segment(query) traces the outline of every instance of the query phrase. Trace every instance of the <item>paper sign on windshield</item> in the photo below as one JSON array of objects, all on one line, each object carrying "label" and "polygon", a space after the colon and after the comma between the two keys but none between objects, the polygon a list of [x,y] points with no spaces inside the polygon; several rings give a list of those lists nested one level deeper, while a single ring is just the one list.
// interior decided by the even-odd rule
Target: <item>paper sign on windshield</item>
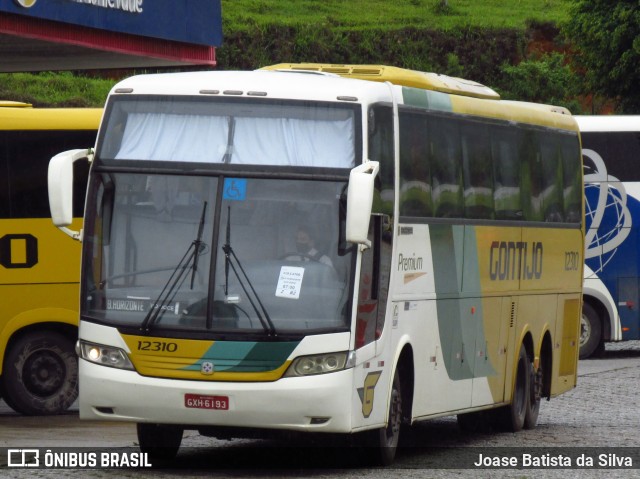
[{"label": "paper sign on windshield", "polygon": [[275,296],[292,299],[297,299],[299,298],[304,272],[304,268],[300,267],[286,266],[282,266],[279,277]]}]

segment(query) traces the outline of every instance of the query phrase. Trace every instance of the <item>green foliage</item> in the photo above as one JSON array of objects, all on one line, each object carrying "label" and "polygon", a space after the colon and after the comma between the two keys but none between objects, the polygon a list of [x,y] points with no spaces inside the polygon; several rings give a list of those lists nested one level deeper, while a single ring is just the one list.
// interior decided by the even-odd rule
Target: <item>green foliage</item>
[{"label": "green foliage", "polygon": [[576,98],[578,91],[577,87],[578,83],[576,74],[566,62],[565,56],[557,51],[535,59],[523,61],[517,65],[504,64],[501,68],[503,75],[496,89],[500,92],[504,99],[510,99],[549,104],[566,107],[574,114],[581,113],[582,109]]},{"label": "green foliage", "polygon": [[99,107],[103,106],[109,91],[115,82],[110,80],[90,78],[75,75],[69,72],[53,73],[49,71],[37,74],[20,73],[6,74],[0,74],[0,99],[30,103],[37,107]]},{"label": "green foliage", "polygon": [[577,50],[575,60],[583,73],[587,85],[593,93],[616,99],[622,112],[629,113],[640,113],[640,67],[640,2],[636,0],[574,0],[570,10],[571,15],[565,29],[566,33]]},{"label": "green foliage", "polygon": [[501,74],[500,65],[502,61],[516,62],[524,48],[525,36],[523,31],[512,29],[487,29],[472,27],[457,28],[448,32],[410,27],[394,30],[379,28],[347,31],[332,29],[324,25],[298,27],[274,25],[258,29],[251,34],[239,32],[226,36],[224,46],[216,51],[219,68],[229,70],[243,70],[259,68],[270,64],[308,62],[343,64],[385,64],[422,71],[430,71],[466,77],[490,85],[495,83]]},{"label": "green foliage", "polygon": [[528,20],[563,22],[568,19],[568,7],[572,0],[515,0],[511,1],[497,0],[448,0],[444,6],[443,0],[235,0],[222,0],[223,30],[225,35],[242,30],[254,30],[256,26],[277,26],[324,25],[332,29],[364,30],[372,28],[390,30],[412,27],[424,29],[448,30],[469,25],[486,28],[523,28]]},{"label": "green foliage", "polygon": [[[218,69],[227,70],[235,69],[248,70],[271,64],[285,62],[307,62],[373,64],[386,64],[423,71],[430,71],[468,78],[492,86],[500,86],[509,97],[522,99],[518,90],[512,94],[509,89],[519,86],[513,78],[506,82],[502,63],[514,65],[520,61],[526,48],[528,31],[533,25],[558,24],[568,19],[568,7],[575,0],[482,0],[396,0],[392,2],[385,0],[222,0],[224,42],[217,50]],[[0,74],[0,99],[27,101],[37,106],[102,106],[109,90],[116,81],[82,77],[69,73],[43,73],[39,74]],[[552,102],[548,97],[541,101]]]}]

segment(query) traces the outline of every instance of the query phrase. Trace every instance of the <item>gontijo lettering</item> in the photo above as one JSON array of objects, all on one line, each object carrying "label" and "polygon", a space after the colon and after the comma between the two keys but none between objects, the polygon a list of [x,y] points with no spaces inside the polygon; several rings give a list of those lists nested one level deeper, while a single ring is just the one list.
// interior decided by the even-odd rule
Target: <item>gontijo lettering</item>
[{"label": "gontijo lettering", "polygon": [[492,281],[499,280],[524,280],[541,279],[543,268],[543,246],[542,242],[517,242],[495,241],[491,243],[489,260],[490,266],[490,278]]}]

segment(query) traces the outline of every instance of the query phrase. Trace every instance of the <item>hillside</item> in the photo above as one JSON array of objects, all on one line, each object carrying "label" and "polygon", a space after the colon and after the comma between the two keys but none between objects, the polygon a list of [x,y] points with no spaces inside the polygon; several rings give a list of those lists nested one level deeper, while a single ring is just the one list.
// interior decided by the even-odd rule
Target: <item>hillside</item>
[{"label": "hillside", "polygon": [[476,28],[505,28],[524,29],[528,21],[561,23],[567,19],[570,0],[513,0],[506,2],[502,0],[448,0],[448,7],[441,7],[442,0],[222,0],[223,30],[226,35],[239,31],[249,31],[276,25],[290,27],[310,26],[344,30],[358,30],[371,29],[394,30],[412,27],[420,29],[441,30],[445,31],[468,26]]},{"label": "hillside", "polygon": [[[219,69],[253,69],[273,63],[288,62],[365,63],[387,64],[424,71],[431,71],[466,77],[500,89],[509,96],[509,87],[504,85],[504,64],[517,65],[529,54],[533,42],[542,35],[544,42],[553,41],[558,32],[557,26],[566,20],[570,0],[448,0],[448,7],[441,6],[442,0],[276,0],[222,0],[224,44],[216,51]],[[115,79],[98,79],[64,73],[44,74],[0,74],[0,98],[28,102],[38,106],[101,106]],[[116,75],[129,75],[120,71]]]}]

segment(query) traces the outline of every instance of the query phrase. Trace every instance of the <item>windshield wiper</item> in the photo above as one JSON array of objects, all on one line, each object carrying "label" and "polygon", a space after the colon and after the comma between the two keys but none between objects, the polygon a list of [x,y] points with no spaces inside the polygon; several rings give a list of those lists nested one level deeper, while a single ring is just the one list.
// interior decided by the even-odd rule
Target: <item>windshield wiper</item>
[{"label": "windshield wiper", "polygon": [[204,250],[204,245],[201,240],[205,221],[205,215],[207,204],[205,200],[203,207],[197,235],[196,239],[193,243],[194,248],[191,280],[190,289],[193,290],[194,282],[197,270],[199,256],[202,250]]},{"label": "windshield wiper", "polygon": [[[230,238],[231,224],[231,209],[229,205],[228,209],[226,239],[226,243],[222,248],[225,254],[225,280],[224,291],[225,297],[228,297],[229,275],[229,268],[231,267],[238,281],[256,314],[266,333],[270,336],[277,336],[275,327],[266,309],[252,283],[242,266],[231,246]],[[248,290],[246,284],[249,287],[255,298],[255,302]],[[239,274],[238,269],[242,275]]]},{"label": "windshield wiper", "polygon": [[195,239],[190,245],[181,259],[174,269],[159,295],[157,299],[151,304],[150,308],[141,324],[140,330],[148,332],[164,313],[166,306],[172,302],[175,296],[187,277],[187,271],[192,268],[191,288],[192,290],[199,256],[205,246],[201,239],[203,232],[207,203],[205,200],[203,207],[197,234]]}]

